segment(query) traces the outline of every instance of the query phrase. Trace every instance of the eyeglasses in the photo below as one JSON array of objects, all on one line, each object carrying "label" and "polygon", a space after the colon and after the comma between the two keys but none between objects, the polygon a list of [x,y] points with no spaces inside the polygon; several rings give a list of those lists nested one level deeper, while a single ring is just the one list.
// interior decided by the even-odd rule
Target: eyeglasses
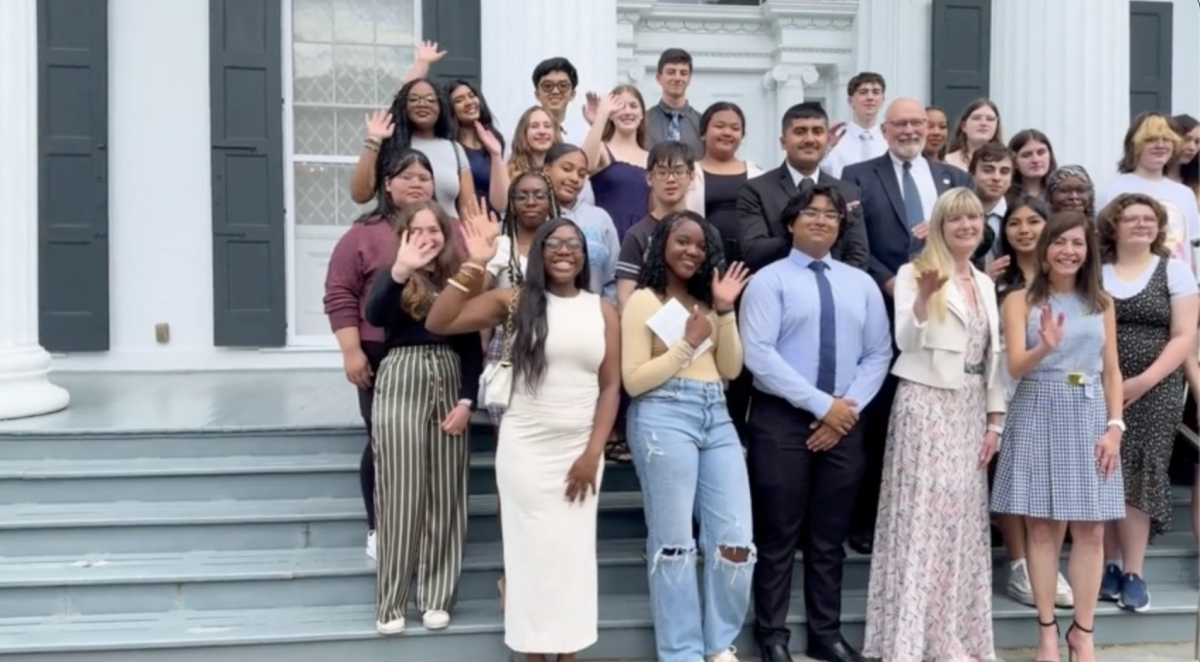
[{"label": "eyeglasses", "polygon": [[800,216],[807,220],[813,220],[822,219],[835,223],[840,221],[841,216],[840,212],[833,210],[822,210],[807,208],[800,211]]},{"label": "eyeglasses", "polygon": [[1132,226],[1143,225],[1158,225],[1158,220],[1156,216],[1134,216],[1130,217],[1120,217],[1120,223]]},{"label": "eyeglasses", "polygon": [[687,168],[671,168],[655,167],[652,172],[654,177],[665,180],[671,178],[679,180],[685,179],[691,177],[691,170]]},{"label": "eyeglasses", "polygon": [[891,120],[886,123],[893,128],[900,129],[911,127],[919,127],[928,125],[928,120],[924,118],[914,118],[910,119]]},{"label": "eyeglasses", "polygon": [[539,89],[543,92],[548,94],[556,92],[564,94],[571,92],[573,87],[570,81],[560,81],[556,82],[550,81],[539,83]]},{"label": "eyeglasses", "polygon": [[531,200],[540,202],[545,201],[548,197],[548,192],[543,190],[537,191],[517,191],[513,197],[517,203],[527,202]]},{"label": "eyeglasses", "polygon": [[428,183],[432,181],[432,177],[424,174],[407,174],[402,174],[396,175],[392,178],[398,179],[408,184],[419,183]]},{"label": "eyeglasses", "polygon": [[407,99],[407,105],[412,106],[419,106],[423,105],[435,107],[439,105],[437,96],[409,96]]},{"label": "eyeglasses", "polygon": [[544,246],[546,250],[553,252],[557,252],[561,250],[565,247],[572,253],[577,253],[582,251],[584,246],[583,242],[578,239],[568,239],[566,240],[552,237],[545,240]]},{"label": "eyeglasses", "polygon": [[1084,187],[1061,187],[1054,190],[1055,194],[1060,194],[1066,197],[1072,197],[1074,196],[1083,197],[1087,195],[1087,189]]}]

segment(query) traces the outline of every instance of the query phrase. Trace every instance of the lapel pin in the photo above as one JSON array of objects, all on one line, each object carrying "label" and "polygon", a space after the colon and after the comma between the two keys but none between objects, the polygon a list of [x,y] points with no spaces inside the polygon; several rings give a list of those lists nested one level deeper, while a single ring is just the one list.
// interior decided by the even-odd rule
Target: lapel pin
[{"label": "lapel pin", "polygon": [[948,186],[952,183],[951,182],[948,177],[943,179],[943,184],[947,186]]}]

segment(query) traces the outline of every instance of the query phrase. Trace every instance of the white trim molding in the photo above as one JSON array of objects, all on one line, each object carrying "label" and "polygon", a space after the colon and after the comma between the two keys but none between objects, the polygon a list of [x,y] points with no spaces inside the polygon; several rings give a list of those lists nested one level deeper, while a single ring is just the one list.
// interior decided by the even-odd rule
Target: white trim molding
[{"label": "white trim molding", "polygon": [[0,420],[40,415],[60,410],[68,406],[70,399],[68,392],[50,381],[51,355],[39,345],[38,309],[38,215],[39,211],[38,88],[38,0],[4,0],[0,5],[0,108],[4,108],[4,120],[0,124],[0,145],[4,145],[4,157],[0,159],[0,200],[4,201],[4,215],[0,217]]}]

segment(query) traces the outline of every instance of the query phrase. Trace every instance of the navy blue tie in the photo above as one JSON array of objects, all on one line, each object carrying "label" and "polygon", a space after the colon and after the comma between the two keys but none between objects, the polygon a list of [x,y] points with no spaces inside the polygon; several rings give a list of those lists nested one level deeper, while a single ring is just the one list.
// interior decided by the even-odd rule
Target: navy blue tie
[{"label": "navy blue tie", "polygon": [[820,312],[819,323],[819,356],[816,388],[822,392],[833,395],[836,385],[837,351],[835,311],[834,299],[831,286],[824,272],[829,268],[824,262],[814,261],[809,264],[809,268],[814,271],[819,293]]}]

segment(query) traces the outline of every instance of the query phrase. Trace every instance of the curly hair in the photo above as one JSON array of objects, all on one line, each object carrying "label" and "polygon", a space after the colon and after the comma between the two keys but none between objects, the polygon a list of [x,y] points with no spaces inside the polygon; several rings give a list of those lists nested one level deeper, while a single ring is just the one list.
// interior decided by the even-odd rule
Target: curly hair
[{"label": "curly hair", "polygon": [[561,211],[558,201],[554,193],[554,187],[548,176],[542,170],[529,170],[517,176],[511,181],[507,195],[507,203],[504,215],[504,232],[510,243],[509,260],[507,267],[514,287],[520,288],[524,281],[524,275],[520,267],[517,246],[517,227],[518,223],[515,198],[519,183],[528,178],[535,178],[541,180],[546,187],[549,208],[546,220],[561,217]]},{"label": "curly hair", "polygon": [[1117,227],[1125,210],[1131,206],[1142,205],[1149,207],[1155,214],[1157,234],[1150,247],[1151,254],[1168,259],[1172,254],[1166,245],[1167,237],[1167,213],[1163,205],[1150,196],[1140,193],[1125,193],[1119,195],[1110,202],[1098,213],[1096,221],[1100,258],[1103,263],[1111,263],[1116,261],[1117,253]]},{"label": "curly hair", "polygon": [[395,222],[396,250],[399,251],[399,238],[408,231],[413,221],[420,212],[427,211],[433,214],[444,238],[443,246],[428,268],[419,270],[408,278],[401,293],[401,309],[416,320],[424,319],[441,289],[445,286],[446,281],[458,271],[462,264],[462,259],[456,250],[449,218],[441,206],[435,202],[419,202],[408,205],[400,210]]},{"label": "curly hair", "polygon": [[455,141],[457,136],[451,106],[443,90],[428,78],[417,78],[404,84],[395,96],[389,109],[394,125],[393,135],[382,142],[377,153],[375,167],[376,179],[374,186],[377,192],[383,185],[385,168],[405,150],[411,149],[414,128],[408,112],[408,99],[413,88],[420,83],[428,84],[437,100],[437,116],[433,128],[433,137],[440,139]]},{"label": "curly hair", "polygon": [[561,226],[572,226],[583,245],[580,271],[575,277],[573,285],[581,292],[588,291],[589,268],[586,239],[579,227],[571,220],[563,218],[551,218],[540,226],[534,236],[529,253],[527,275],[518,291],[517,305],[513,315],[514,335],[512,345],[512,356],[514,375],[527,393],[534,396],[544,379],[547,368],[545,352],[545,341],[548,333],[547,312],[547,282],[544,250],[547,239]]},{"label": "curly hair", "polygon": [[659,295],[665,295],[671,275],[665,256],[668,239],[675,228],[686,222],[694,222],[701,228],[705,238],[705,258],[685,284],[686,291],[693,297],[711,308],[713,304],[711,285],[714,272],[720,272],[725,264],[721,239],[716,229],[697,213],[690,211],[679,211],[667,215],[657,225],[651,234],[644,256],[636,287],[649,289]]}]

